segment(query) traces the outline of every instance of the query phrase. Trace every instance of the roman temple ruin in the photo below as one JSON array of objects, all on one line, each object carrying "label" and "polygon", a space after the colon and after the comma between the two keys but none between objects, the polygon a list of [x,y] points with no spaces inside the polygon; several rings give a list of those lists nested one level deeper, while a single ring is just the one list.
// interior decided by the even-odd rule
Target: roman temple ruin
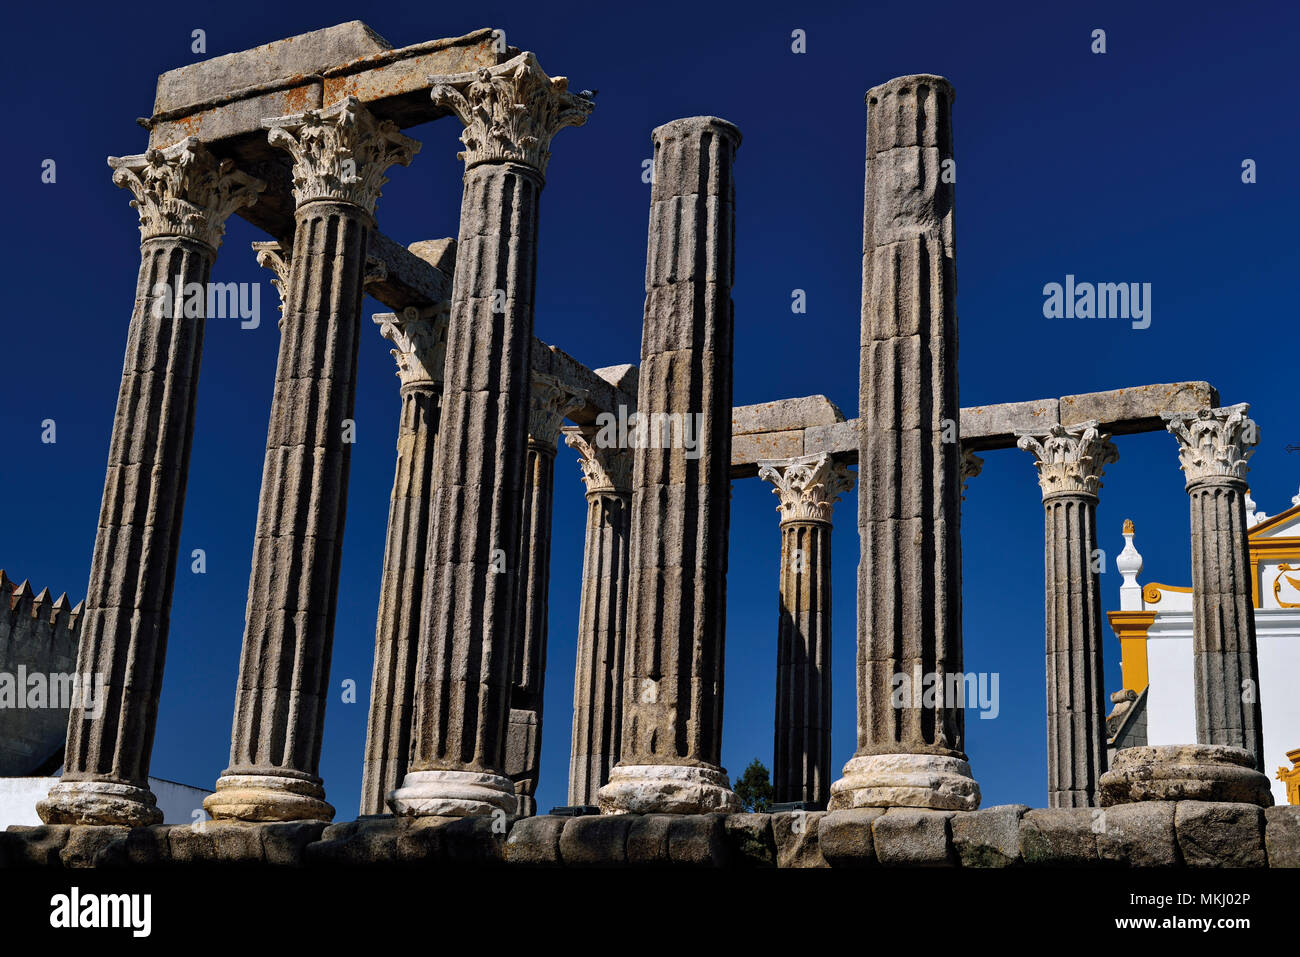
[{"label": "roman temple ruin", "polygon": [[[118,866],[239,861],[312,866],[420,861],[545,866],[612,864],[819,866],[1068,864],[1300,866],[1300,807],[1271,807],[1257,704],[1238,692],[1259,673],[1244,529],[1247,463],[1259,436],[1246,404],[1224,405],[1208,382],[1179,382],[962,409],[958,389],[954,185],[940,171],[953,156],[953,87],[939,75],[902,76],[868,90],[859,407],[851,420],[822,395],[732,406],[737,126],[714,116],[682,117],[655,128],[641,353],[637,362],[594,369],[533,336],[539,210],[549,165],[580,144],[596,103],[491,30],[397,48],[355,21],[163,73],[142,153],[108,159],[140,217],[140,268],[87,594],[78,614],[78,672],[107,675],[98,715],[70,708],[62,777],[38,807],[45,825],[0,833],[0,866]],[[252,251],[281,292],[281,332],[227,765],[205,805],[212,821],[164,826],[149,779],[202,357],[204,318],[159,307],[159,283],[208,284],[231,214],[266,232]],[[1124,435],[1167,430],[1187,483],[1195,607],[1196,742],[1122,750],[1108,763],[1096,506]],[[981,457],[1006,448],[1022,459],[1026,496],[1036,475],[1044,511],[1048,808],[981,807],[978,772],[966,755],[960,522],[963,498],[977,494]],[[358,349],[364,335],[389,340],[396,366],[398,430],[362,778],[362,818],[338,823],[319,772],[346,510]],[[771,484],[780,543],[774,814],[743,813],[721,760],[730,483],[750,477]],[[541,739],[565,725],[554,699],[544,709],[549,579],[578,570],[550,568],[551,502],[578,484],[556,486],[554,462],[560,441],[579,453],[587,508],[567,807],[538,815]],[[385,172],[450,143],[416,142],[401,131],[433,119],[459,131],[464,172],[458,236],[399,245],[380,229]],[[831,529],[837,503],[857,493],[857,749],[841,768],[830,753]],[[933,700],[896,699],[897,677],[936,676]],[[363,317],[365,294],[392,311]]]}]

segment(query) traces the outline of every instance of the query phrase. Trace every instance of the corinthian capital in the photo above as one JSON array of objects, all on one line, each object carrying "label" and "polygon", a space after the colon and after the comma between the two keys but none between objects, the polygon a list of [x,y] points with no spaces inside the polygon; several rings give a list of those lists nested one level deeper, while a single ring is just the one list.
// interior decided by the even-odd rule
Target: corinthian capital
[{"label": "corinthian capital", "polygon": [[435,306],[423,309],[408,306],[400,316],[392,313],[374,315],[373,321],[378,325],[383,336],[393,342],[396,347],[390,351],[397,364],[402,387],[413,386],[434,386],[442,383],[446,346],[446,335],[449,318],[449,303],[441,303]]},{"label": "corinthian capital", "polygon": [[563,429],[566,444],[578,453],[580,467],[588,494],[603,492],[629,493],[631,488],[633,457],[631,450],[614,446],[605,447],[596,440],[597,429],[575,426],[570,426]]},{"label": "corinthian capital", "polygon": [[533,373],[531,377],[528,428],[530,441],[551,452],[555,451],[564,418],[571,412],[582,406],[586,398],[586,391],[569,386],[556,377],[541,373]]},{"label": "corinthian capital", "polygon": [[350,96],[327,108],[263,120],[270,144],[285,149],[293,158],[293,193],[298,207],[317,199],[352,203],[373,214],[382,186],[388,181],[384,173],[392,164],[408,165],[420,148],[419,142],[403,135],[392,121],[378,121],[358,99]]},{"label": "corinthian capital", "polygon": [[291,264],[292,252],[290,245],[274,241],[258,241],[251,244],[256,256],[256,261],[259,266],[271,269],[276,277],[270,280],[280,299],[279,310],[281,314],[278,325],[283,328],[286,293]]},{"label": "corinthian capital", "polygon": [[139,212],[142,241],[167,235],[202,241],[215,250],[220,246],[228,216],[236,210],[253,204],[266,186],[264,182],[234,169],[230,159],[217,160],[197,137],[189,137],[179,143],[161,150],[151,149],[143,154],[108,158],[114,184],[130,189],[134,197],[130,205]]},{"label": "corinthian capital", "polygon": [[835,462],[829,453],[824,452],[796,458],[758,461],[759,477],[775,485],[773,492],[780,498],[781,524],[798,521],[817,521],[829,523],[834,505],[841,495],[853,487],[855,478],[846,466]]},{"label": "corinthian capital", "polygon": [[524,164],[544,174],[550,155],[549,144],[558,130],[566,126],[582,126],[594,107],[592,100],[567,92],[568,78],[547,76],[532,52],[524,52],[504,63],[470,73],[430,77],[432,100],[438,105],[451,109],[465,126],[460,138],[466,149],[457,156],[470,168],[480,163],[508,161]]},{"label": "corinthian capital", "polygon": [[1055,494],[1095,495],[1100,487],[1105,466],[1118,460],[1118,451],[1107,434],[1100,433],[1097,421],[1091,421],[1070,426],[1054,425],[1046,432],[1019,432],[1018,447],[1033,453],[1044,501]]},{"label": "corinthian capital", "polygon": [[969,449],[963,449],[959,470],[961,482],[961,498],[964,502],[969,480],[981,474],[984,460]]},{"label": "corinthian capital", "polygon": [[1179,455],[1187,486],[1206,480],[1235,480],[1244,482],[1248,471],[1247,461],[1254,451],[1260,435],[1256,423],[1248,417],[1249,405],[1244,403],[1230,407],[1201,409],[1195,413],[1165,415],[1167,430],[1179,439]]}]

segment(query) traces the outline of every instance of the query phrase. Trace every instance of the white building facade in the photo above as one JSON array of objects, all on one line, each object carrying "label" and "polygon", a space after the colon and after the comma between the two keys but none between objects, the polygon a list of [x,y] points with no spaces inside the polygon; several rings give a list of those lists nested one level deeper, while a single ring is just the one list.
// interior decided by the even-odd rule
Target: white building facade
[{"label": "white building facade", "polygon": [[[1124,688],[1130,701],[1120,701],[1110,720],[1115,747],[1189,743],[1197,741],[1194,696],[1192,587],[1136,580],[1144,565],[1134,544],[1135,532],[1132,521],[1124,522],[1125,546],[1116,563],[1122,577],[1120,609],[1107,614],[1121,645]],[[1265,770],[1273,778],[1275,804],[1300,804],[1300,493],[1292,499],[1292,507],[1271,518],[1256,510],[1253,501],[1247,497],[1249,551],[1259,664],[1259,694],[1264,732]]]}]

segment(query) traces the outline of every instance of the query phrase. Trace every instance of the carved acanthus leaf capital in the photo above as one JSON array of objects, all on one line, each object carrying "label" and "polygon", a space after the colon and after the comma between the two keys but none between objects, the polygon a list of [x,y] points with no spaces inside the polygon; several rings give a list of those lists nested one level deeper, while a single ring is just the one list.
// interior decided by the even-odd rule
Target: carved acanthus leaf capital
[{"label": "carved acanthus leaf capital", "polygon": [[279,310],[280,314],[279,325],[283,329],[284,315],[292,256],[291,246],[277,241],[261,241],[250,244],[256,255],[256,261],[259,266],[271,269],[276,277],[270,280],[280,299]]},{"label": "carved acanthus leaf capital", "polygon": [[572,387],[556,377],[541,373],[533,373],[530,382],[530,395],[528,429],[530,441],[552,452],[556,449],[562,424],[567,415],[584,404],[587,397],[586,390]]},{"label": "carved acanthus leaf capital", "polygon": [[547,76],[532,52],[524,52],[504,63],[470,73],[430,77],[432,99],[438,105],[452,110],[465,126],[460,138],[466,149],[457,156],[465,161],[467,169],[481,163],[511,161],[529,166],[544,174],[550,156],[549,143],[562,127],[584,125],[595,106],[591,100],[568,92],[568,78]]},{"label": "carved acanthus leaf capital", "polygon": [[377,314],[373,318],[383,336],[393,342],[396,347],[390,351],[398,366],[397,372],[403,388],[410,386],[434,386],[442,383],[446,348],[446,336],[450,313],[449,302],[422,309],[407,307],[400,316],[393,313]]},{"label": "carved acanthus leaf capital", "polygon": [[984,460],[969,449],[963,448],[960,466],[961,490],[961,498],[964,502],[969,479],[976,477],[982,472]]},{"label": "carved acanthus leaf capital", "polygon": [[570,426],[563,429],[566,444],[578,453],[580,467],[588,494],[602,492],[611,493],[630,493],[633,462],[633,453],[630,449],[613,446],[605,447],[596,440],[597,429],[577,426]]},{"label": "carved acanthus leaf capital", "polygon": [[1197,482],[1218,479],[1245,481],[1249,468],[1246,462],[1254,452],[1259,439],[1258,426],[1248,415],[1250,405],[1243,403],[1229,407],[1201,409],[1195,413],[1165,415],[1167,430],[1178,438],[1181,467],[1188,487]]},{"label": "carved acanthus leaf capital", "polygon": [[842,494],[852,489],[856,477],[846,466],[835,462],[830,453],[824,452],[790,459],[758,461],[758,477],[772,483],[780,501],[778,508],[782,524],[798,521],[830,522],[834,504]]},{"label": "carved acanthus leaf capital", "polygon": [[403,135],[392,121],[380,121],[355,97],[350,96],[329,107],[283,117],[263,119],[270,144],[285,149],[293,158],[293,193],[298,207],[317,199],[352,203],[372,214],[387,178],[384,174],[394,164],[407,166],[420,148],[420,142]]},{"label": "carved acanthus leaf capital", "polygon": [[184,237],[202,242],[215,249],[219,248],[228,216],[238,209],[254,204],[266,186],[264,182],[235,169],[231,159],[217,159],[197,137],[189,137],[179,143],[161,150],[151,149],[143,154],[108,158],[114,184],[131,190],[134,197],[130,205],[139,212],[142,241],[164,236]]},{"label": "carved acanthus leaf capital", "polygon": [[1109,440],[1111,435],[1100,433],[1097,420],[1068,426],[1054,425],[1044,432],[1018,431],[1017,447],[1033,453],[1043,499],[1056,495],[1067,494],[1096,496],[1106,466],[1118,460],[1118,450]]}]

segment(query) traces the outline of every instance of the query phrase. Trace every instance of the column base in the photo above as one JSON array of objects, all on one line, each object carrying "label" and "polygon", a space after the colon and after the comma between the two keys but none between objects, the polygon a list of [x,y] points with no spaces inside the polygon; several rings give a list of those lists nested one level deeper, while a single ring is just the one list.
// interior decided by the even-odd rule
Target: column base
[{"label": "column base", "polygon": [[1178,801],[1191,800],[1256,804],[1262,807],[1272,807],[1271,784],[1267,776],[1255,769],[1253,756],[1245,749],[1221,745],[1187,745],[1140,746],[1121,750],[1115,754],[1111,768],[1099,778],[1100,800],[1103,807],[1148,801]]},{"label": "column base", "polygon": [[612,769],[608,783],[598,790],[597,799],[601,814],[643,813],[666,813],[695,814],[715,812],[737,812],[741,810],[740,798],[730,789],[729,779],[724,770],[708,765],[620,765]]},{"label": "column base", "polygon": [[332,821],[336,810],[324,800],[325,791],[318,781],[267,774],[223,774],[216,783],[216,792],[204,800],[204,807],[214,820],[235,820],[253,822],[312,820]]},{"label": "column base", "polygon": [[388,795],[387,802],[395,815],[419,817],[466,817],[488,815],[500,810],[511,816],[516,815],[517,803],[514,783],[508,778],[494,773],[450,770],[409,771],[400,786]]},{"label": "column base", "polygon": [[855,756],[844,767],[842,777],[832,784],[828,810],[833,811],[871,807],[903,807],[969,811],[978,809],[981,797],[979,786],[972,776],[968,760],[949,756],[925,754],[892,753]]},{"label": "column base", "polygon": [[51,787],[47,797],[36,805],[37,812],[44,824],[149,826],[163,823],[163,813],[156,805],[156,798],[149,789],[120,783],[103,781],[60,781]]}]

